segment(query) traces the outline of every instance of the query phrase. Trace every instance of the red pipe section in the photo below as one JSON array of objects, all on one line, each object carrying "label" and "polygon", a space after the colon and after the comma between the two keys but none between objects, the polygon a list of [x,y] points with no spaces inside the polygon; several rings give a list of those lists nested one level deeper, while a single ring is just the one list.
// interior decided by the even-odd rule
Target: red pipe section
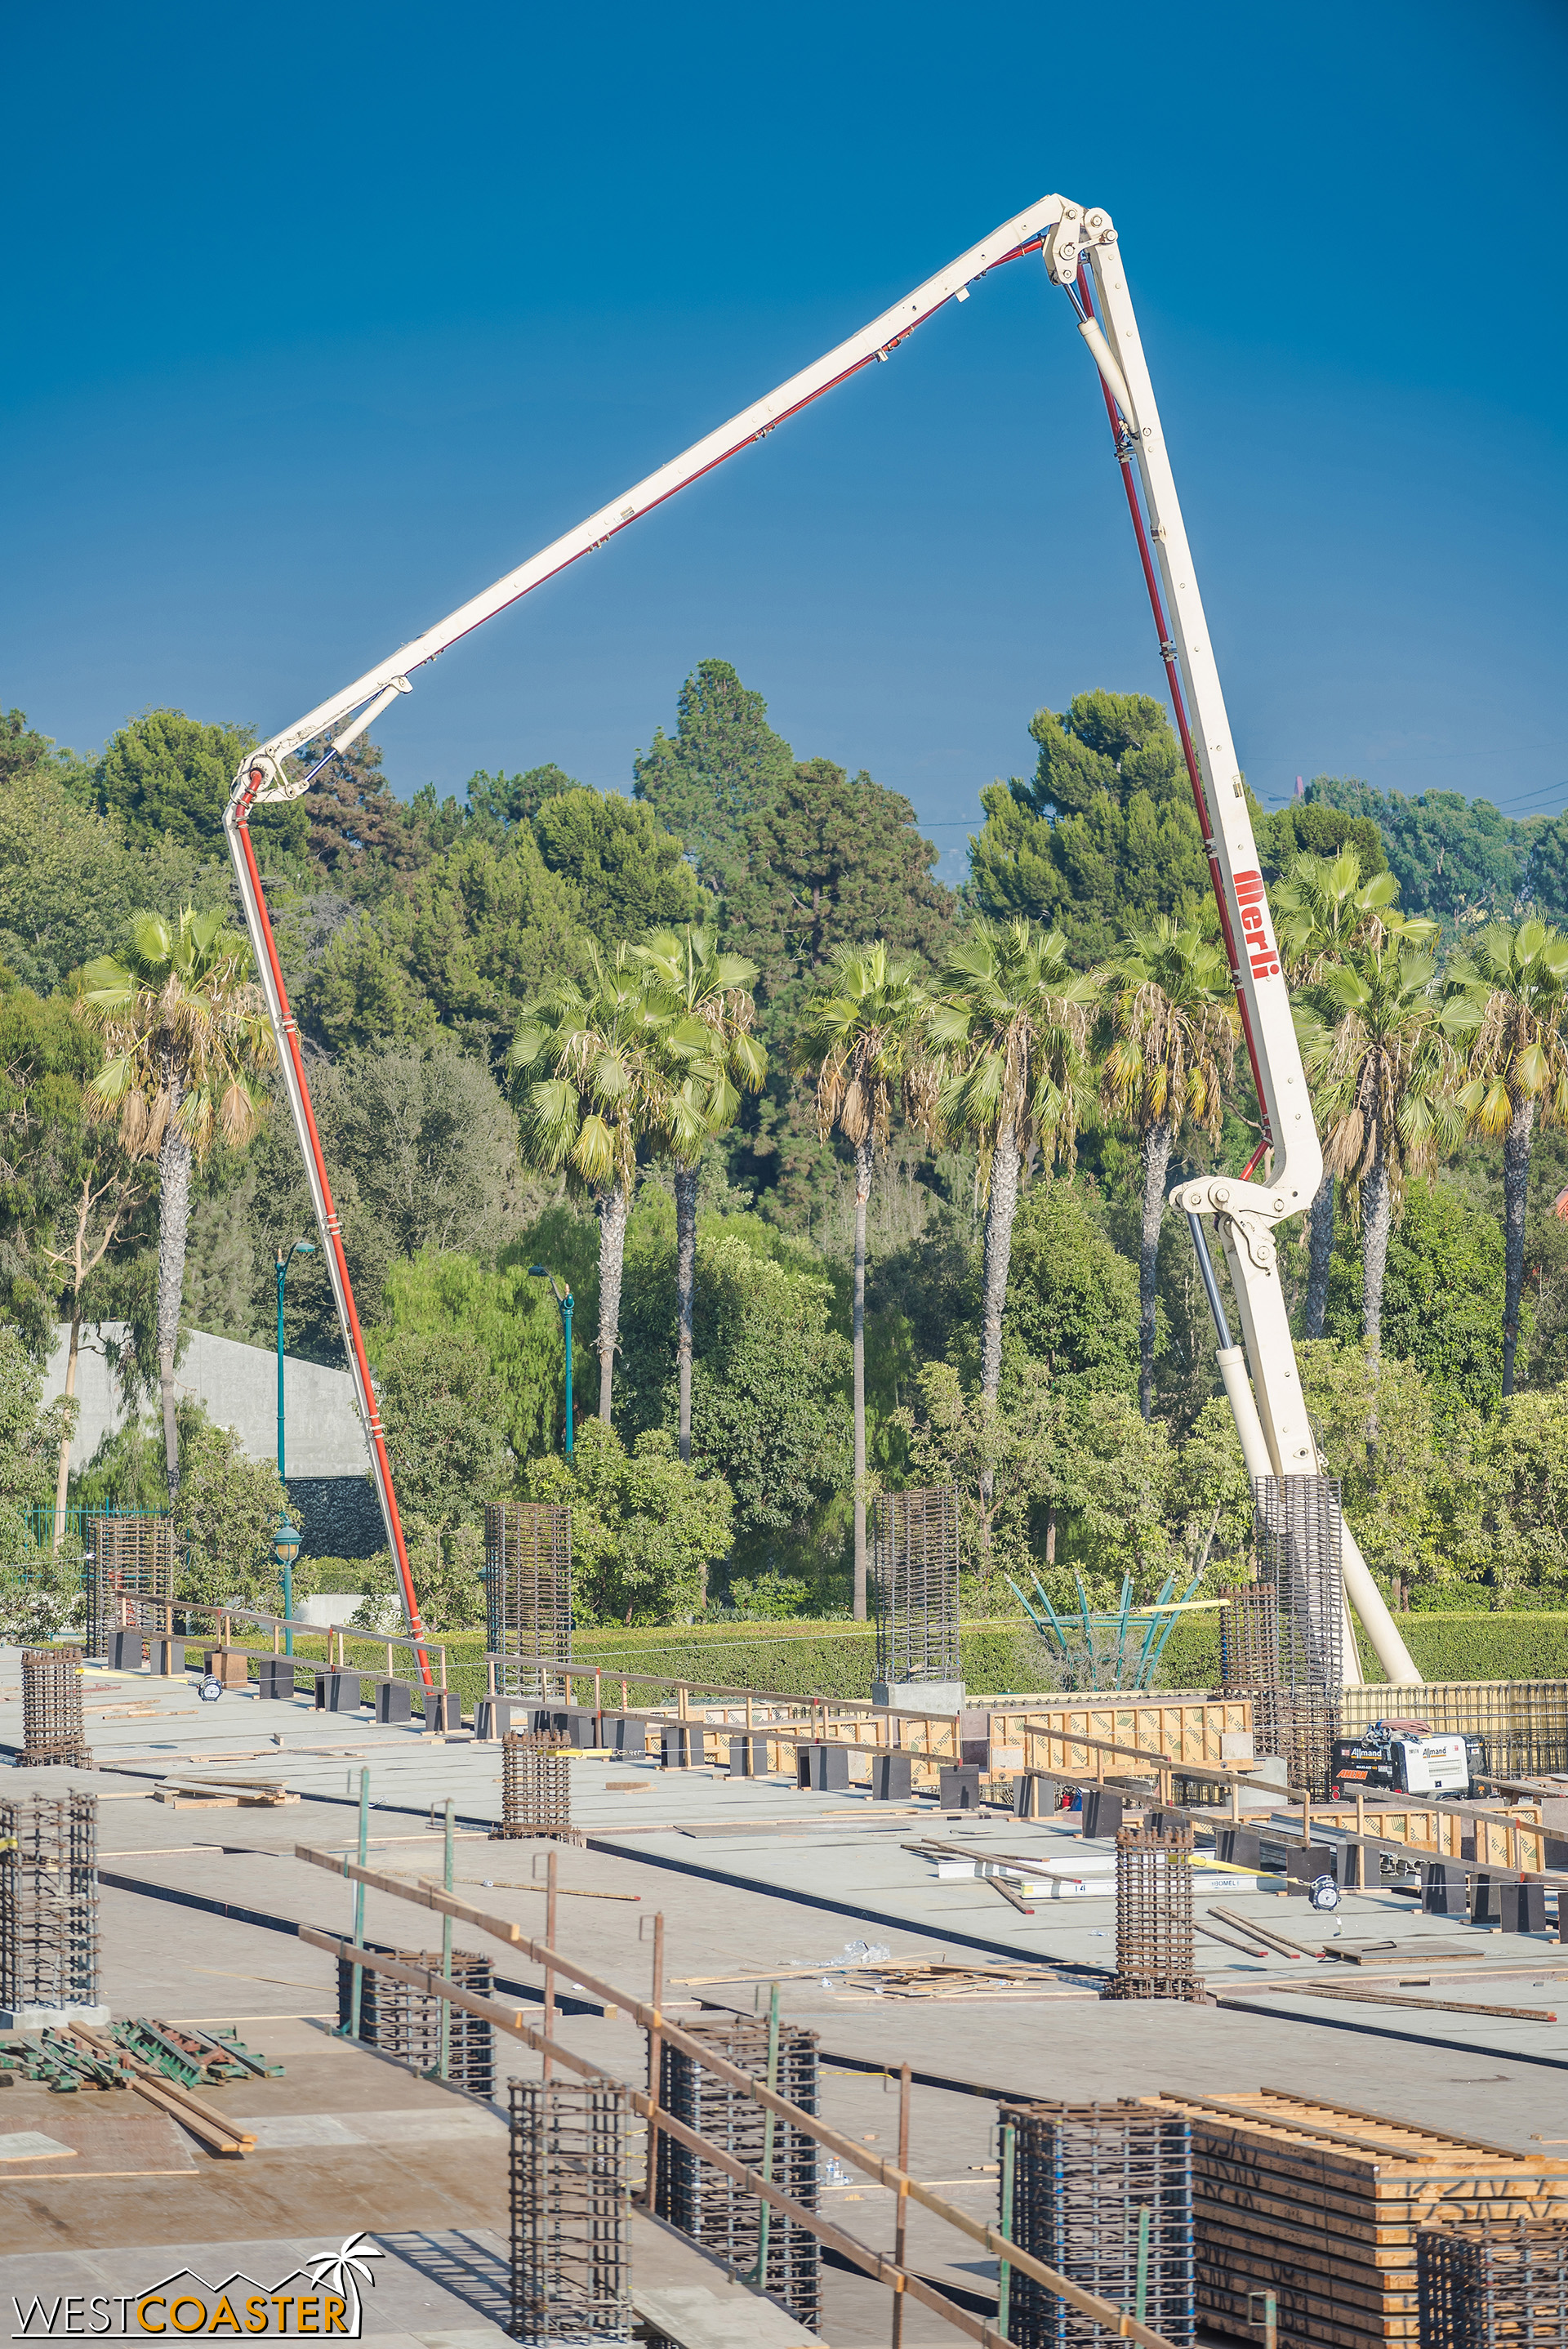
[{"label": "red pipe section", "polygon": [[[1213,830],[1184,703],[1176,648],[1171,636],[1133,473],[1131,443],[1110,391],[1097,371],[1119,462],[1150,604],[1206,855],[1259,1106],[1263,1140],[1240,1180],[1247,1181],[1273,1141],[1269,1115],[1221,871],[1212,843]],[[1096,318],[1086,265],[1080,260],[1077,288],[1088,317]]]},{"label": "red pipe section", "polygon": [[[423,1629],[395,1494],[392,1474],[358,1320],[342,1238],[299,1045],[297,1023],[292,1013],[270,924],[260,875],[249,833],[248,818],[254,793],[265,778],[259,771],[252,771],[252,788],[235,810],[236,826],[252,885],[268,965],[281,1010],[284,1040],[298,1086],[309,1138],[309,1146],[325,1203],[325,1234],[334,1256],[346,1310],[346,1330],[357,1366],[368,1417],[367,1431],[377,1465],[377,1484],[385,1505],[412,1637],[417,1643],[423,1640]],[[434,1684],[427,1649],[416,1645],[421,1679],[427,1689]]]}]

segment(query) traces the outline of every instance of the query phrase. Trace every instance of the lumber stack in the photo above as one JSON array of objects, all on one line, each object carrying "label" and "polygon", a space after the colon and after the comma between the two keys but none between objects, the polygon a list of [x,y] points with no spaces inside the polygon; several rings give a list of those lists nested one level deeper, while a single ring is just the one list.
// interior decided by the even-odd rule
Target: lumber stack
[{"label": "lumber stack", "polygon": [[1568,2220],[1568,2163],[1515,2152],[1318,2100],[1266,2089],[1217,2099],[1170,2095],[1152,2101],[1182,2113],[1191,2123],[1198,2319],[1220,2330],[1248,2334],[1248,2292],[1276,2293],[1280,2349],[1376,2349],[1420,2340],[1417,2239],[1422,2228],[1450,2223]]}]

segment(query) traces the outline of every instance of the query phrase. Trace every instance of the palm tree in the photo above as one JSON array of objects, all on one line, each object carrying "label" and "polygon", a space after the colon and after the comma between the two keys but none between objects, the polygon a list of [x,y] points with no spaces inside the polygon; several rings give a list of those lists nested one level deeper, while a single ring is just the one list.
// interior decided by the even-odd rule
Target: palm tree
[{"label": "palm tree", "polygon": [[689,1462],[691,1451],[691,1402],[698,1169],[707,1143],[735,1123],[742,1091],[758,1092],[767,1073],[767,1051],[751,1031],[756,1009],[749,991],[758,978],[757,967],[741,956],[718,953],[712,932],[689,924],[683,931],[654,933],[634,954],[649,978],[649,999],[662,1020],[661,1041],[668,1061],[669,1095],[660,1141],[675,1163],[678,1327],[679,1456]]},{"label": "palm tree", "polygon": [[660,1032],[664,1022],[649,994],[646,973],[623,944],[609,961],[590,947],[591,974],[586,985],[570,978],[523,1012],[508,1060],[522,1080],[521,1137],[525,1158],[549,1170],[566,1169],[594,1198],[600,1229],[599,1418],[610,1424],[626,1228],[634,1194],[638,1141],[665,1122],[669,1089]]},{"label": "palm tree", "polygon": [[854,1285],[852,1324],[854,1482],[852,1613],[861,1621],[867,1613],[866,1475],[864,1312],[867,1216],[876,1148],[887,1144],[894,1092],[909,1100],[918,1081],[921,1050],[920,1025],[927,999],[912,963],[893,957],[881,940],[867,946],[835,949],[820,992],[808,1008],[796,1056],[796,1070],[814,1081],[820,1133],[825,1141],[836,1128],[853,1149],[855,1167]]},{"label": "palm tree", "polygon": [[1562,1030],[1568,1005],[1568,938],[1533,917],[1513,928],[1505,923],[1491,924],[1449,964],[1444,1026],[1464,1054],[1465,1078],[1456,1098],[1472,1126],[1486,1135],[1504,1137],[1505,1297],[1502,1395],[1513,1393],[1522,1293],[1528,1183],[1534,1123],[1561,1123],[1568,1119],[1568,1050]]},{"label": "palm tree", "polygon": [[1195,926],[1183,926],[1162,915],[1146,927],[1131,931],[1112,961],[1099,1040],[1103,1054],[1100,1094],[1107,1112],[1130,1124],[1140,1137],[1142,1170],[1142,1211],[1140,1258],[1140,1409],[1146,1421],[1152,1413],[1158,1251],[1167,1171],[1173,1143],[1190,1121],[1217,1141],[1222,1122],[1224,1090],[1233,1068],[1239,1019],[1223,951]]},{"label": "palm tree", "polygon": [[1063,936],[1021,918],[1003,926],[977,922],[959,941],[946,960],[926,1029],[944,1071],[937,1115],[945,1129],[976,1147],[986,1208],[984,1238],[981,1367],[981,1395],[994,1406],[1000,1387],[1003,1318],[1022,1165],[1040,1152],[1049,1163],[1074,1163],[1078,1128],[1094,1114],[1087,1042],[1099,979],[1071,968]]},{"label": "palm tree", "polygon": [[1325,968],[1298,1019],[1307,1071],[1326,1122],[1325,1157],[1336,1174],[1356,1179],[1363,1245],[1363,1336],[1376,1353],[1379,1340],[1382,1299],[1391,1223],[1408,1174],[1423,1172],[1459,1138],[1463,1120],[1452,1098],[1458,1062],[1439,1015],[1432,957],[1396,931],[1383,946],[1366,946]]},{"label": "palm tree", "polygon": [[[1330,964],[1355,947],[1380,947],[1396,932],[1410,945],[1423,945],[1436,936],[1438,925],[1425,917],[1404,918],[1398,910],[1398,882],[1387,870],[1363,880],[1358,849],[1347,842],[1334,857],[1299,854],[1274,889],[1273,901],[1287,981],[1294,994],[1314,988]],[[1302,1334],[1310,1340],[1323,1338],[1335,1218],[1336,1174],[1327,1162],[1309,1210],[1309,1272]]]},{"label": "palm tree", "polygon": [[89,964],[81,974],[81,1009],[105,1037],[106,1061],[85,1095],[89,1112],[117,1122],[120,1143],[132,1159],[157,1159],[160,1181],[157,1339],[170,1506],[177,1499],[180,1473],[173,1392],[189,1221],[191,1170],[204,1159],[217,1135],[237,1146],[251,1139],[261,1112],[253,1081],[275,1055],[263,998],[250,977],[251,948],[217,909],[198,914],[187,905],[174,929],[158,914],[143,913],[132,924],[132,946],[123,961],[106,956]]}]

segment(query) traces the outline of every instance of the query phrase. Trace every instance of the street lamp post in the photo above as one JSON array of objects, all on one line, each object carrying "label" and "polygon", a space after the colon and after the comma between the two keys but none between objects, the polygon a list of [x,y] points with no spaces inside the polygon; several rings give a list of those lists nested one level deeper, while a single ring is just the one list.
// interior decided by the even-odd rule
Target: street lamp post
[{"label": "street lamp post", "polygon": [[530,1268],[530,1276],[548,1279],[559,1308],[563,1333],[564,1357],[564,1454],[569,1461],[573,1457],[573,1298],[570,1288],[558,1282],[555,1275],[545,1267],[536,1265]]},{"label": "street lamp post", "polygon": [[[315,1254],[315,1244],[302,1237],[296,1239],[286,1254],[280,1249],[275,1253],[277,1392],[276,1412],[277,1441],[277,1469],[281,1485],[285,1478],[284,1322],[284,1298],[287,1268],[296,1253]],[[288,1519],[286,1510],[273,1544],[274,1555],[282,1569],[284,1619],[293,1619],[293,1567],[300,1547],[300,1537]],[[291,1656],[294,1651],[292,1629],[285,1631],[285,1653]]]}]

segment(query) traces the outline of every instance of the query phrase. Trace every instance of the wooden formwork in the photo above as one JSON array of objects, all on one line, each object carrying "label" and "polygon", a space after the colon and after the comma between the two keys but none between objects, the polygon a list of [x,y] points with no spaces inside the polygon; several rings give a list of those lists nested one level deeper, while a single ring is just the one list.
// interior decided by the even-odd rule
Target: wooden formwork
[{"label": "wooden formwork", "polygon": [[[1489,1867],[1538,1873],[1561,1866],[1562,1839],[1542,1828],[1540,1805],[1524,1804],[1511,1811],[1484,1811],[1473,1805],[1396,1803],[1366,1805],[1357,1814],[1357,1824],[1364,1820],[1366,1832],[1409,1847],[1413,1857],[1451,1860],[1484,1869]],[[1314,1804],[1313,1816],[1348,1824],[1344,1805],[1328,1810]]]},{"label": "wooden formwork", "polygon": [[1150,2102],[1184,2114],[1191,2124],[1198,2317],[1222,2331],[1248,2334],[1248,2293],[1270,2291],[1276,2295],[1280,2349],[1379,2349],[1419,2341],[1418,2236],[1422,2228],[1451,2221],[1538,2221],[1568,2218],[1568,2165],[1313,2099],[1264,2089],[1215,2099],[1167,2095]]},{"label": "wooden formwork", "polygon": [[1086,1739],[1132,1749],[1179,1765],[1182,1762],[1218,1766],[1225,1758],[1222,1741],[1227,1733],[1252,1733],[1253,1714],[1250,1697],[1232,1692],[1199,1699],[1133,1702],[1122,1694],[1080,1696],[1058,1709],[1031,1713],[1018,1719],[1015,1733],[1022,1750],[1021,1767],[1069,1776],[1123,1775],[1130,1765],[1124,1756],[1109,1756]]}]

